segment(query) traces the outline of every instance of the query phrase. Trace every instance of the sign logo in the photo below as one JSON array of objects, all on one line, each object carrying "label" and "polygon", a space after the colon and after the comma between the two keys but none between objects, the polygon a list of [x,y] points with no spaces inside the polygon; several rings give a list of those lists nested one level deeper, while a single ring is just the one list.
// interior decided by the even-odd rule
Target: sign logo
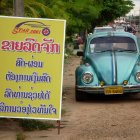
[{"label": "sign logo", "polygon": [[48,36],[50,34],[50,30],[48,26],[41,22],[35,21],[24,21],[26,22],[22,22],[16,25],[12,31],[12,34],[24,33],[25,34],[43,34],[44,36]]}]

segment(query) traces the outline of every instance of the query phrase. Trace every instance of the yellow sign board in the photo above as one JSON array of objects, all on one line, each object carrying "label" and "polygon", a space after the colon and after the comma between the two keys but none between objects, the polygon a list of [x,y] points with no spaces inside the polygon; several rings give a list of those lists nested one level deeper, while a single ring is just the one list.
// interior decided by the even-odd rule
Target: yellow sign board
[{"label": "yellow sign board", "polygon": [[49,19],[33,18],[26,18],[12,17],[0,16],[0,29],[1,33],[0,38],[0,97],[0,117],[21,118],[39,119],[60,120],[61,118],[62,87],[63,77],[64,48],[65,32],[66,21],[64,20]]}]

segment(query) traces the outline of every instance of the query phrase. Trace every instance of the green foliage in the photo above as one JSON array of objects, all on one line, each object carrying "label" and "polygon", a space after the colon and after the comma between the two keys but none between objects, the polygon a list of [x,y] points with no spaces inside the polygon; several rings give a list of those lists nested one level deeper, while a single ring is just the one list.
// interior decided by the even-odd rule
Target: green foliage
[{"label": "green foliage", "polygon": [[69,58],[73,55],[74,45],[72,42],[68,42],[70,43],[66,43],[65,51],[64,56],[64,63],[66,64],[67,63]]},{"label": "green foliage", "polygon": [[81,2],[80,0],[76,0],[76,1],[67,2],[67,7],[66,12],[69,13],[70,17],[67,21],[68,24],[67,29],[67,34],[70,35],[73,33],[80,33],[81,30],[87,30],[85,29],[90,30],[91,28],[91,23],[97,16],[98,18],[98,15],[100,11],[100,5],[94,4],[96,3],[91,0],[84,0]]},{"label": "green foliage", "polygon": [[23,129],[27,131],[40,130],[47,130],[49,128],[54,128],[54,125],[48,122],[44,121],[35,120],[29,119],[21,119],[20,121],[19,119],[19,124]]},{"label": "green foliage", "polygon": [[[95,26],[99,25],[103,25],[108,23],[119,17],[123,16],[128,13],[131,9],[133,9],[134,5],[132,0],[81,0],[44,0],[24,0],[25,14],[25,16],[30,17],[52,18],[59,19],[65,19],[67,22],[66,34],[70,36],[75,33],[79,33],[82,31],[87,31],[91,32]],[[0,14],[3,15],[13,15],[13,5],[12,0],[0,0]]]},{"label": "green foliage", "polygon": [[16,140],[25,140],[26,137],[25,136],[22,132],[18,132],[20,133],[17,133],[16,138]]},{"label": "green foliage", "polygon": [[24,0],[25,14],[26,17],[43,17],[41,18],[45,17],[54,18],[53,12],[52,11],[48,6],[44,4],[44,1],[40,0]]},{"label": "green foliage", "polygon": [[102,10],[101,10],[99,15],[97,19],[93,21],[93,26],[106,24],[114,20],[119,17],[124,16],[132,9],[133,9],[134,4],[133,3],[131,0],[118,0],[120,1],[112,0],[102,0],[103,5],[102,6]]},{"label": "green foliage", "polygon": [[66,112],[65,108],[64,110],[63,108],[61,112],[62,116],[66,113]]},{"label": "green foliage", "polygon": [[[44,0],[24,0],[24,6],[25,14],[24,12],[25,17],[35,17],[40,18],[38,17],[42,18],[40,17],[44,18],[43,17],[51,18],[55,18],[51,9],[46,5],[45,4]],[[0,14],[3,15],[12,16],[13,14],[13,0],[0,0]]]},{"label": "green foliage", "polygon": [[0,15],[4,15],[8,16],[13,15],[13,1],[11,0],[0,0]]},{"label": "green foliage", "polygon": [[[67,60],[72,54],[73,56],[73,47],[66,47],[65,50],[64,57],[66,63],[67,61]],[[68,44],[71,46],[73,44]]]}]

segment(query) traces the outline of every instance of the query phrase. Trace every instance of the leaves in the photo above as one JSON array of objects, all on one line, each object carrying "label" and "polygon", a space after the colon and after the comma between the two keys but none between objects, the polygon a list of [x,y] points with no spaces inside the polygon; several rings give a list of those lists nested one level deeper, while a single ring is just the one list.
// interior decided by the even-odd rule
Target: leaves
[{"label": "leaves", "polygon": [[[32,0],[24,0],[25,14],[23,14],[27,17],[51,18],[61,19],[65,19],[67,24],[67,35],[71,35],[74,33],[78,33],[82,31],[88,30],[89,32],[92,31],[95,26],[99,26],[107,24],[117,18],[123,16],[129,12],[133,7],[134,5],[132,0],[81,0]],[[13,15],[13,1],[9,0],[0,0],[0,14],[5,15]]]},{"label": "leaves", "polygon": [[54,16],[52,10],[47,6],[42,3],[40,2],[42,1],[36,0],[24,0],[25,14],[25,16],[36,17],[46,17],[47,16],[49,18],[54,18]]},{"label": "leaves", "polygon": [[98,18],[97,19],[94,23],[94,24],[98,25],[99,22],[99,25],[106,24],[109,22],[114,20],[118,18],[118,17],[125,16],[125,14],[126,14],[132,9],[133,9],[134,4],[133,3],[131,0],[118,0],[120,1],[112,0],[104,0],[103,2],[103,6]]}]

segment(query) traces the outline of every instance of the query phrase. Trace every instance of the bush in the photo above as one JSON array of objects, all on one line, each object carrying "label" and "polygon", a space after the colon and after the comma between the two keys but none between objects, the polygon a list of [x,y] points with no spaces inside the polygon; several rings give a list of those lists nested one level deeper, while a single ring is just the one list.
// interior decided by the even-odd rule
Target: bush
[{"label": "bush", "polygon": [[48,128],[52,128],[56,127],[52,124],[46,121],[42,121],[29,119],[22,119],[19,121],[19,125],[24,129],[22,130],[28,131],[37,130],[35,129],[40,130],[47,130]]}]

